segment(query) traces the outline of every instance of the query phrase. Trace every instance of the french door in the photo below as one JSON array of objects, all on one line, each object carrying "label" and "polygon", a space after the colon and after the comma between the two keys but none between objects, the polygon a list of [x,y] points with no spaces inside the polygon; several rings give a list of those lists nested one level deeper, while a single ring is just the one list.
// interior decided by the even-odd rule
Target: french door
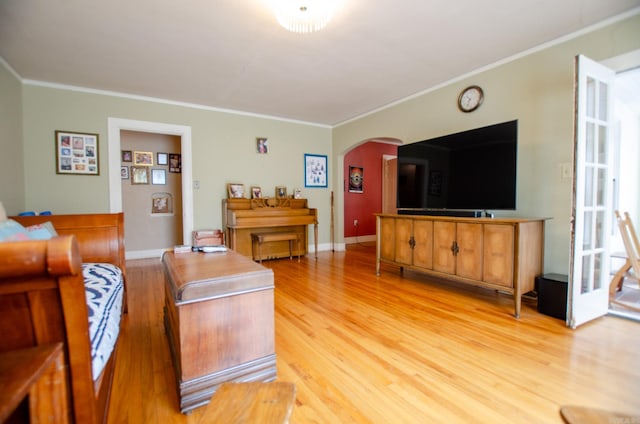
[{"label": "french door", "polygon": [[569,272],[569,289],[567,317],[567,325],[573,328],[607,313],[608,307],[609,259],[608,244],[611,219],[610,199],[611,187],[610,167],[611,145],[610,129],[612,85],[615,72],[583,56],[576,56],[574,169],[574,183],[571,236],[572,244],[571,266]]}]

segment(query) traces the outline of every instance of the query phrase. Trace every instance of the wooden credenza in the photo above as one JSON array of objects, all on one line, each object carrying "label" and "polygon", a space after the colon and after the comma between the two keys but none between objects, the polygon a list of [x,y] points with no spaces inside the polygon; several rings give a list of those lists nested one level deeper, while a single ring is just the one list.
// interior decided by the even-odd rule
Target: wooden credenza
[{"label": "wooden credenza", "polygon": [[226,232],[226,238],[228,247],[245,256],[252,257],[252,233],[261,233],[285,231],[298,233],[299,247],[290,253],[288,241],[278,241],[262,244],[262,257],[254,260],[280,258],[307,254],[308,244],[308,225],[314,224],[314,234],[315,252],[317,256],[318,236],[318,230],[317,209],[308,208],[307,199],[294,199],[290,198],[280,199],[271,198],[263,199],[224,199],[222,205],[223,226]]},{"label": "wooden credenza", "polygon": [[244,382],[271,381],[276,378],[275,334],[274,319],[274,279],[272,271],[233,251],[214,253],[183,253],[165,252],[162,259],[165,277],[165,295],[164,322],[176,375],[180,408],[183,414],[208,403],[219,386],[226,382]]},{"label": "wooden credenza", "polygon": [[376,275],[380,274],[381,263],[385,262],[433,275],[465,283],[507,292],[514,296],[515,316],[519,318],[522,295],[534,289],[535,277],[543,273],[544,219],[494,218],[470,218],[385,214],[377,214],[377,238]]}]

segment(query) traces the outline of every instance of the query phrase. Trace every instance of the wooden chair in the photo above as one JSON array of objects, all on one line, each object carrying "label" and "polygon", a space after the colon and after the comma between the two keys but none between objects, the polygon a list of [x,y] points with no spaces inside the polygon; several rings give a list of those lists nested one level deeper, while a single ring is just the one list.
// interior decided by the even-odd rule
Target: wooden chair
[{"label": "wooden chair", "polygon": [[[615,299],[615,294],[622,289],[622,285],[625,277],[635,279],[640,283],[640,243],[628,212],[624,212],[624,219],[617,209],[615,213],[619,228],[622,237],[626,252],[626,257],[625,262],[612,278],[609,288],[609,302],[636,311],[640,312],[640,307],[621,301]],[[634,275],[628,274],[632,269]]]}]

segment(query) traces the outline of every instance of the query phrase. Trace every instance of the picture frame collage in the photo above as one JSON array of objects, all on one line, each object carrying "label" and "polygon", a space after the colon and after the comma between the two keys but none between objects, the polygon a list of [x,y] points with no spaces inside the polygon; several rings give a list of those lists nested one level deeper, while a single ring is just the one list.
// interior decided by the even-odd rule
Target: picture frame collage
[{"label": "picture frame collage", "polygon": [[62,174],[91,175],[99,175],[99,134],[56,130],[55,133],[55,142],[56,174]]},{"label": "picture frame collage", "polygon": [[[172,173],[181,173],[181,155],[175,153],[157,152],[157,153],[145,151],[121,150],[121,179],[126,180],[130,180],[132,185],[167,185],[167,172]],[[126,164],[131,163],[131,165]]]}]

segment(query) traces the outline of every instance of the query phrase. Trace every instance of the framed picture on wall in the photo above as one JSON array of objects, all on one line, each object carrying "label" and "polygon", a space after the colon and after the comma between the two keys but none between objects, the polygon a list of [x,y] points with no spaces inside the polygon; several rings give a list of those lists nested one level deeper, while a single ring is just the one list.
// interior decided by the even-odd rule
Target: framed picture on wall
[{"label": "framed picture on wall", "polygon": [[153,166],[153,153],[149,152],[135,151],[134,154],[134,165],[139,166]]},{"label": "framed picture on wall", "polygon": [[166,183],[166,171],[163,169],[152,169],[151,172],[151,180],[152,184],[157,185],[165,185]]},{"label": "framed picture on wall", "polygon": [[158,153],[157,154],[157,164],[160,165],[167,165],[168,163],[168,155],[169,154],[160,152]]},{"label": "framed picture on wall", "polygon": [[267,154],[268,152],[268,139],[263,137],[259,137],[257,138],[256,139],[256,149],[257,153],[262,154]]},{"label": "framed picture on wall", "polygon": [[327,157],[326,155],[305,154],[304,157],[305,181],[305,187],[327,187],[328,180]]},{"label": "framed picture on wall", "polygon": [[169,154],[169,172],[174,173],[181,173],[181,155],[179,154]]},{"label": "framed picture on wall", "polygon": [[354,193],[363,193],[363,167],[355,166],[349,166],[349,192]]},{"label": "framed picture on wall", "polygon": [[131,184],[149,184],[149,168],[144,166],[140,167],[136,166],[131,166]]},{"label": "framed picture on wall", "polygon": [[121,158],[122,162],[132,162],[132,151],[130,150],[122,150],[121,153]]},{"label": "framed picture on wall", "polygon": [[151,214],[173,214],[172,203],[172,195],[169,193],[154,193],[152,196],[152,203],[151,205],[152,209]]},{"label": "framed picture on wall", "polygon": [[68,131],[55,131],[56,173],[59,174],[99,175],[99,167],[98,134],[72,132]]},{"label": "framed picture on wall", "polygon": [[129,167],[127,166],[121,166],[121,179],[129,179]]}]

